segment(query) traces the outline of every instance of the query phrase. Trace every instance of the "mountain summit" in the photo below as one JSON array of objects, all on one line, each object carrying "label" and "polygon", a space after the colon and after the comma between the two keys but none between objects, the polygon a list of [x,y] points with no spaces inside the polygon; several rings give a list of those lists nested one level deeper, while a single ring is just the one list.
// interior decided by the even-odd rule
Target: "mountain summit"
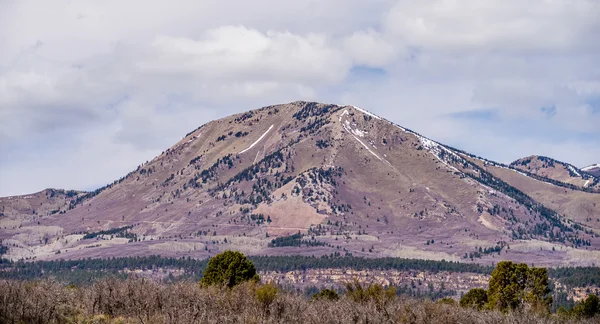
[{"label": "mountain summit", "polygon": [[182,256],[205,257],[226,249],[235,249],[251,254],[350,254],[364,256],[384,256],[492,263],[503,258],[545,264],[589,264],[600,261],[600,237],[598,178],[587,173],[578,181],[568,181],[563,177],[539,171],[542,159],[505,166],[438,143],[358,107],[308,102],[294,102],[261,108],[210,122],[191,132],[169,149],[112,184],[89,193],[71,192],[64,204],[50,211],[38,208],[36,204],[21,204],[27,197],[1,198],[0,236],[11,258],[71,258],[161,254]]}]

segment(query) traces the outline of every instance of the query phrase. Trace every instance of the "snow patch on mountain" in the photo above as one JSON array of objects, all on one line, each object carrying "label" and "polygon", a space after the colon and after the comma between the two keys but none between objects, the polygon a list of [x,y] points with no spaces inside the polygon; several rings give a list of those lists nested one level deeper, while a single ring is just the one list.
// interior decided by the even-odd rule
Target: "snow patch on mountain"
[{"label": "snow patch on mountain", "polygon": [[360,137],[364,137],[367,132],[365,131],[364,131],[357,129],[352,129],[353,134]]},{"label": "snow patch on mountain", "polygon": [[352,131],[352,129],[350,129],[345,125],[344,124],[344,129],[348,132],[364,147],[373,155],[382,162],[383,159],[376,154],[365,144],[356,136],[354,134]]},{"label": "snow patch on mountain", "polygon": [[247,148],[244,150],[238,153],[239,154],[241,154],[251,149],[252,148],[261,141],[274,126],[275,125],[271,125],[268,130],[264,133],[253,143]]},{"label": "snow patch on mountain", "polygon": [[390,122],[393,125],[405,132],[413,135],[417,137],[422,145],[427,151],[431,153],[441,162],[448,167],[454,171],[461,172],[450,164],[447,160],[447,155],[452,156],[454,160],[466,162],[464,159],[451,150],[448,149],[442,145],[432,140],[421,135],[406,129],[394,123]]},{"label": "snow patch on mountain", "polygon": [[348,110],[344,110],[340,115],[338,120],[339,120],[340,123],[341,121],[343,116],[349,114]]},{"label": "snow patch on mountain", "polygon": [[589,171],[596,168],[600,168],[600,164],[595,164],[582,168],[580,169],[584,171]]},{"label": "snow patch on mountain", "polygon": [[[357,128],[353,128],[352,126],[358,126],[354,123],[352,123],[348,120],[344,120],[342,124],[343,128],[368,151],[379,160],[389,165],[391,164],[386,160],[380,157],[374,152],[370,149],[368,145],[362,142],[358,137],[364,138],[367,133],[366,131],[361,130]],[[343,116],[349,114],[346,109],[339,117],[339,121],[341,122]],[[363,112],[364,111],[354,106],[352,106]],[[376,116],[374,117],[378,119],[382,119]],[[365,112],[365,113],[370,115],[370,113]]]},{"label": "snow patch on mountain", "polygon": [[382,120],[382,118],[378,116],[363,109],[356,106],[351,106],[354,108],[358,110],[364,114],[368,115],[379,120]]},{"label": "snow patch on mountain", "polygon": [[581,175],[573,166],[569,165],[567,165],[568,169],[572,172],[578,177],[581,177]]}]

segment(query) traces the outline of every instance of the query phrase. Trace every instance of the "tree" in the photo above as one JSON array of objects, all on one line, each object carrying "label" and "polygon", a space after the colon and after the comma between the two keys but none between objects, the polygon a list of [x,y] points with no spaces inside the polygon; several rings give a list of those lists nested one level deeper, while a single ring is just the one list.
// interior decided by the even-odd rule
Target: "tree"
[{"label": "tree", "polygon": [[573,312],[575,316],[589,318],[593,317],[597,314],[600,314],[600,299],[595,294],[589,294],[587,298],[578,304],[573,308]]},{"label": "tree", "polygon": [[528,303],[538,310],[548,312],[553,299],[550,295],[551,291],[549,285],[548,273],[546,268],[537,268],[533,267],[529,269],[527,281],[525,300]]},{"label": "tree", "polygon": [[460,300],[460,307],[469,307],[481,310],[485,305],[488,301],[488,298],[486,290],[479,288],[473,288],[466,293]]},{"label": "tree", "polygon": [[200,283],[204,285],[208,285],[225,284],[230,288],[243,282],[248,281],[252,281],[259,282],[259,278],[254,265],[245,255],[239,252],[231,251],[226,251],[211,258],[209,261]]},{"label": "tree", "polygon": [[501,261],[497,266],[492,273],[487,294],[488,300],[487,307],[491,309],[498,309],[502,311],[513,310],[521,307],[525,302],[537,308],[542,308],[547,311],[553,299],[548,296],[550,292],[548,284],[548,276],[546,268],[530,268],[524,263],[517,264],[510,261]]}]

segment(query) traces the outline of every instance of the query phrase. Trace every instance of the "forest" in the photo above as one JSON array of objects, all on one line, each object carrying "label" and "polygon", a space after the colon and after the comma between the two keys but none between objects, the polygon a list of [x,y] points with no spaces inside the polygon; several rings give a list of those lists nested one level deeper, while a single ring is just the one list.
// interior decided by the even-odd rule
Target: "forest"
[{"label": "forest", "polygon": [[[0,259],[0,279],[8,279],[29,280],[52,277],[68,284],[76,284],[91,283],[94,279],[114,275],[119,275],[124,270],[170,268],[183,270],[184,274],[180,279],[188,279],[199,280],[207,264],[207,260],[192,259],[188,257],[172,258],[154,255],[145,257],[130,257],[99,259],[57,260],[53,261],[20,261],[14,262],[4,259]],[[491,274],[495,267],[481,265],[474,263],[396,258],[369,258],[332,254],[318,257],[293,255],[287,256],[248,256],[259,271],[275,271],[284,272],[296,270],[339,268],[357,270],[406,270],[438,272],[442,271],[462,273]],[[559,267],[548,269],[549,277],[556,280],[568,287],[600,286],[600,267]]]}]

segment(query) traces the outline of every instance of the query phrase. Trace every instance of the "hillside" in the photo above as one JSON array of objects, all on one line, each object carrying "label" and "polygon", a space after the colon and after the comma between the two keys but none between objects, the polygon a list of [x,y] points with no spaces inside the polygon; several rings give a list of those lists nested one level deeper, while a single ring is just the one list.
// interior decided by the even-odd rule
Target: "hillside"
[{"label": "hillside", "polygon": [[[569,264],[585,265],[600,262],[600,223],[594,219],[600,215],[600,197],[593,184],[583,189],[559,180],[554,183],[544,182],[527,174],[488,165],[464,152],[442,145],[357,107],[303,102],[270,106],[210,122],[191,132],[169,149],[117,181],[94,192],[73,196],[56,212],[33,218],[23,217],[19,224],[0,217],[0,238],[9,249],[7,257],[45,259],[149,255],[206,257],[224,249],[234,249],[255,255],[319,255],[335,253],[371,257],[385,256],[494,263],[503,258],[550,265]],[[526,180],[512,180],[515,173]]]},{"label": "hillside", "polygon": [[585,188],[589,188],[594,187],[598,188],[600,184],[594,176],[570,164],[547,157],[541,156],[531,156],[517,160],[511,163],[510,166],[522,171],[542,177]]},{"label": "hillside", "polygon": [[0,219],[1,229],[6,229],[12,227],[19,227],[23,224],[30,224],[42,218],[58,213],[64,212],[65,208],[72,199],[85,193],[71,190],[53,189],[48,189],[29,195],[5,197],[0,197]]}]

